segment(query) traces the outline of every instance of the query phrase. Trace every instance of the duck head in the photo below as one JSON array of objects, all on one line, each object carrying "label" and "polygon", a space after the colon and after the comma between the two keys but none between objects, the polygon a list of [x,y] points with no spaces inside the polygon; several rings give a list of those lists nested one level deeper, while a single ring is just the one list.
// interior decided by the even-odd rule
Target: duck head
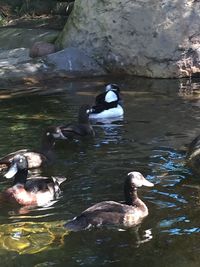
[{"label": "duck head", "polygon": [[142,186],[153,187],[154,185],[154,184],[145,179],[143,175],[139,172],[134,171],[129,173],[125,181],[124,186],[124,192],[126,203],[129,205],[134,205],[135,201],[138,199],[137,194],[137,188],[141,187]]},{"label": "duck head", "polygon": [[91,106],[87,104],[85,104],[81,106],[79,110],[79,115],[78,117],[79,123],[88,123],[89,121],[89,115],[92,111]]},{"label": "duck head", "polygon": [[137,188],[142,186],[153,187],[154,185],[154,184],[150,182],[146,179],[144,177],[140,172],[134,171],[133,172],[129,172],[128,175],[127,180],[126,178],[126,183],[130,186],[134,188]]},{"label": "duck head", "polygon": [[20,154],[16,154],[18,155],[15,155],[11,163],[11,165],[10,167],[4,176],[5,176],[5,178],[9,179],[13,177],[19,172],[24,173],[27,177],[28,171],[28,163],[27,159],[24,155]]},{"label": "duck head", "polygon": [[49,141],[53,140],[51,141],[55,141],[55,139],[66,139],[66,138],[63,134],[59,126],[51,126],[46,129],[44,134],[45,138],[47,138]]},{"label": "duck head", "polygon": [[118,85],[116,84],[106,84],[105,87],[105,91],[107,92],[111,90],[116,91],[119,93],[120,91],[120,89]]}]

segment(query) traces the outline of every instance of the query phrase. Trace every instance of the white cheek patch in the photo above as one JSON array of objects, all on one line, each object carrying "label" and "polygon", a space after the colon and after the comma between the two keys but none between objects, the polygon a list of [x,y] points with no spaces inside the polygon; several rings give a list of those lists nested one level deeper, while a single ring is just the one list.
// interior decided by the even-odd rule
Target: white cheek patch
[{"label": "white cheek patch", "polygon": [[114,101],[117,101],[118,97],[117,99],[117,95],[112,91],[109,91],[106,95],[105,100],[108,104],[109,103]]}]

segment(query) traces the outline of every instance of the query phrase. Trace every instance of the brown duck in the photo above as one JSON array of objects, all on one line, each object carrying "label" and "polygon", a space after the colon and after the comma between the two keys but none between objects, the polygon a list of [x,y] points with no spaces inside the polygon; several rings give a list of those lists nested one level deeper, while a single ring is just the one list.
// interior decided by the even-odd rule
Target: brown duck
[{"label": "brown duck", "polygon": [[38,151],[34,150],[26,149],[22,149],[8,154],[0,159],[0,171],[4,171],[8,169],[14,157],[19,154],[23,155],[27,158],[28,164],[28,169],[37,168],[41,166],[41,165],[50,161],[51,161],[53,154],[52,150],[55,144],[56,139],[67,139],[63,136],[62,132],[59,127],[56,127],[52,126],[47,128],[43,134],[41,145],[41,147]]},{"label": "brown duck", "polygon": [[82,137],[90,136],[94,136],[95,134],[94,130],[89,120],[89,114],[91,111],[91,109],[89,105],[85,104],[80,107],[78,117],[78,122],[76,123],[70,123],[66,125],[62,126],[59,126],[63,135],[64,136],[68,139],[78,139]]},{"label": "brown duck", "polygon": [[105,225],[121,225],[125,227],[130,227],[138,225],[148,214],[148,209],[146,205],[142,200],[138,198],[137,192],[137,188],[143,186],[152,187],[154,184],[146,180],[140,172],[129,172],[124,184],[125,204],[120,203],[113,201],[104,201],[96,204],[90,207],[84,211],[78,216],[68,222],[64,226],[68,229],[66,230],[76,231],[88,229],[91,227],[97,227]]}]

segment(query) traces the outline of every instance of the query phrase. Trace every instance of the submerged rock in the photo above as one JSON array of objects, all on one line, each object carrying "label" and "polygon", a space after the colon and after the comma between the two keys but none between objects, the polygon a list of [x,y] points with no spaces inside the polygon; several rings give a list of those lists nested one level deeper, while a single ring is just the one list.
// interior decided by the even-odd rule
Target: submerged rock
[{"label": "submerged rock", "polygon": [[200,1],[188,0],[177,1],[171,0],[156,1],[152,0],[147,1],[141,0],[130,1],[112,0],[83,0],[76,0],[74,6],[73,10],[63,31],[56,42],[61,48],[71,47],[75,47],[94,57],[108,72],[114,73],[118,72],[149,77],[164,78],[185,77],[200,74],[200,5]]},{"label": "submerged rock", "polygon": [[188,151],[186,157],[186,162],[187,166],[189,166],[194,173],[200,175],[200,135],[199,135],[191,142],[188,148]]}]

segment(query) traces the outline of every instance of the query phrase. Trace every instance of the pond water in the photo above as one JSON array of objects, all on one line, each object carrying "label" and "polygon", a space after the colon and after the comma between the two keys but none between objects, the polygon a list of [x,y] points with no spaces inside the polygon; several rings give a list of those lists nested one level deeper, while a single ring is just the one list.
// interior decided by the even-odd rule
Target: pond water
[{"label": "pond water", "polygon": [[[69,142],[58,142],[55,148],[56,159],[54,164],[38,171],[43,175],[63,175],[68,178],[62,186],[63,196],[51,207],[36,208],[27,213],[23,213],[18,206],[8,205],[1,205],[0,222],[0,258],[1,266],[71,266],[131,266],[144,267],[148,266],[177,267],[199,267],[200,257],[199,234],[200,182],[185,165],[185,147],[199,132],[200,117],[199,112],[200,101],[198,90],[194,92],[189,92],[176,80],[154,80],[126,77],[102,77],[97,78],[47,83],[43,86],[25,87],[17,85],[13,88],[7,88],[3,85],[0,92],[0,119],[1,123],[0,146],[0,156],[21,148],[37,148],[40,144],[41,133],[48,126],[76,120],[79,106],[84,103],[92,103],[95,95],[101,91],[105,82],[114,82],[120,85],[124,102],[125,115],[124,120],[102,124],[93,122],[96,135],[94,139]],[[140,171],[147,179],[156,185],[152,188],[141,188],[138,193],[149,208],[149,216],[143,221],[139,227],[129,229],[103,228],[68,233],[62,228],[63,223],[77,215],[92,204],[105,200],[123,201],[123,183],[127,173],[134,170]],[[11,182],[0,176],[0,191],[10,186]]]}]

